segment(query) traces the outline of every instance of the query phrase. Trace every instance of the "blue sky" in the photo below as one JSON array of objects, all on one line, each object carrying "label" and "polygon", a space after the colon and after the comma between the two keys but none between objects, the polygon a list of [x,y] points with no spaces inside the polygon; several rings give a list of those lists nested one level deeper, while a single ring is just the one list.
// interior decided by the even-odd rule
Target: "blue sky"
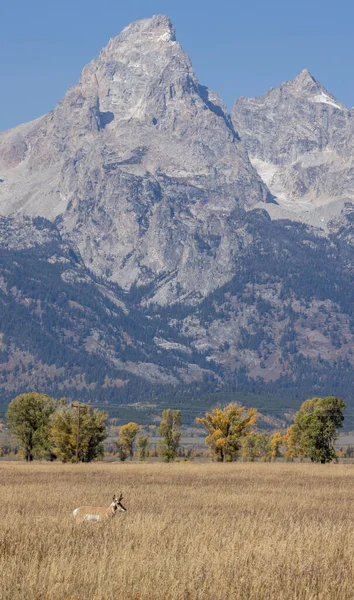
[{"label": "blue sky", "polygon": [[200,82],[218,92],[230,109],[236,97],[262,95],[267,89],[295,76],[305,67],[348,107],[354,105],[354,79],[353,74],[354,38],[353,34],[354,4],[351,0],[299,0],[295,2],[268,0],[212,1],[204,0],[98,0],[1,0],[0,68],[1,85],[0,131],[37,117],[51,110],[69,87],[77,81],[84,65],[97,55],[101,48],[126,25],[135,20],[161,13],[169,15],[177,28],[177,38],[190,56]]}]

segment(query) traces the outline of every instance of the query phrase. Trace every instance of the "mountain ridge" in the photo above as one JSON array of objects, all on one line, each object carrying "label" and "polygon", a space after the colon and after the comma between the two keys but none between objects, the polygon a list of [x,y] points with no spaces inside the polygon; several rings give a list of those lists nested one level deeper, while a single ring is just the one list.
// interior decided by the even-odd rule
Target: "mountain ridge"
[{"label": "mountain ridge", "polygon": [[231,112],[231,117],[249,154],[251,161],[277,201],[266,207],[272,218],[288,218],[303,221],[322,228],[327,232],[327,223],[339,216],[345,204],[354,200],[353,173],[354,160],[353,139],[354,115],[353,110],[345,108],[306,68],[295,78],[267,91],[262,97],[250,99],[244,98],[237,99]]}]

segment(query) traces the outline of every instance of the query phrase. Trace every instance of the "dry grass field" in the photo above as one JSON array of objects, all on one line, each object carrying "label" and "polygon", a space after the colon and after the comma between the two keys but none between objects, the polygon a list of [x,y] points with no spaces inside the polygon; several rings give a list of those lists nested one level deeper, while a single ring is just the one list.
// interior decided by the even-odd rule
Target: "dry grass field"
[{"label": "dry grass field", "polygon": [[[26,464],[1,462],[0,468],[0,600],[114,600],[197,600],[289,599],[352,600],[354,595],[354,465],[270,464],[114,464],[68,465],[42,463]],[[109,505],[113,492],[123,491],[127,512],[106,522],[77,524],[71,515],[73,509],[82,504]]]}]

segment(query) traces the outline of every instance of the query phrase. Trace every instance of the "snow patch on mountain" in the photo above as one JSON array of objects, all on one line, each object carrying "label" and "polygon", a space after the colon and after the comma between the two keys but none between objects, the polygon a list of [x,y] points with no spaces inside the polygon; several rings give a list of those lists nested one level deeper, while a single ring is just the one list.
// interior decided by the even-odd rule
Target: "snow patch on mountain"
[{"label": "snow patch on mountain", "polygon": [[323,92],[321,92],[321,94],[315,96],[312,100],[313,102],[322,103],[330,105],[339,110],[343,110],[344,107],[340,105],[340,104],[336,102]]}]

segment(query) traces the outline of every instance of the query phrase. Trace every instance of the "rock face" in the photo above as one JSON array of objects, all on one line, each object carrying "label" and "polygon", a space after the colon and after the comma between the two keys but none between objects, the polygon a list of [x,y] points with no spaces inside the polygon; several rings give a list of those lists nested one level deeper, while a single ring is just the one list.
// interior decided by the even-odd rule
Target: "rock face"
[{"label": "rock face", "polygon": [[[180,304],[162,307],[142,305],[141,299],[147,291],[134,289],[129,293],[88,272],[77,249],[63,240],[56,226],[42,218],[0,218],[0,414],[3,403],[29,389],[42,389],[56,397],[80,398],[98,402],[136,402],[141,398],[153,400],[161,396],[174,402],[176,395],[192,391],[199,398],[201,394],[226,389],[282,396],[282,407],[288,398],[336,393],[350,399],[354,383],[354,292],[352,284],[354,265],[353,223],[354,211],[348,205],[336,223],[331,223],[334,233],[327,236],[312,227],[289,221],[271,220],[264,210],[244,211],[234,222],[236,239],[241,241],[230,280],[196,305]],[[192,421],[195,413],[189,408]]]},{"label": "rock face", "polygon": [[77,250],[63,240],[56,226],[44,218],[20,218],[0,217],[0,414],[2,402],[27,389],[45,389],[57,397],[63,394],[74,398],[79,391],[82,397],[98,400],[115,400],[117,395],[136,400],[138,394],[143,394],[147,387],[157,385],[185,385],[214,375],[205,360],[185,345],[187,340],[175,333],[173,344],[164,338],[171,336],[170,326],[159,327],[160,338],[156,337],[156,324],[133,304],[120,289],[95,278],[86,268]]},{"label": "rock face", "polygon": [[[268,191],[249,161],[223,105],[218,96],[198,83],[190,61],[175,38],[175,31],[168,18],[161,15],[131,24],[105,47],[98,57],[85,67],[78,85],[73,87],[51,113],[33,123],[3,134],[0,138],[0,176],[4,181],[0,186],[0,209],[3,214],[23,213],[51,218],[60,215],[60,229],[77,245],[87,266],[96,273],[129,288],[135,283],[146,284],[159,277],[161,283],[156,299],[163,304],[179,297],[198,294],[203,296],[228,279],[232,268],[231,233],[225,219],[236,210],[267,199]],[[209,260],[201,253],[201,246],[211,248]]]},{"label": "rock face", "polygon": [[[304,69],[298,77],[270,90],[261,98],[239,98],[232,109],[232,121],[248,151],[252,162],[266,183],[287,216],[298,218],[295,213],[302,213],[303,219],[318,225],[333,218],[343,208],[343,201],[354,200],[354,155],[353,138],[354,116],[353,110],[348,110],[313,77],[308,71]],[[276,216],[278,208],[271,207],[270,212]]]}]

